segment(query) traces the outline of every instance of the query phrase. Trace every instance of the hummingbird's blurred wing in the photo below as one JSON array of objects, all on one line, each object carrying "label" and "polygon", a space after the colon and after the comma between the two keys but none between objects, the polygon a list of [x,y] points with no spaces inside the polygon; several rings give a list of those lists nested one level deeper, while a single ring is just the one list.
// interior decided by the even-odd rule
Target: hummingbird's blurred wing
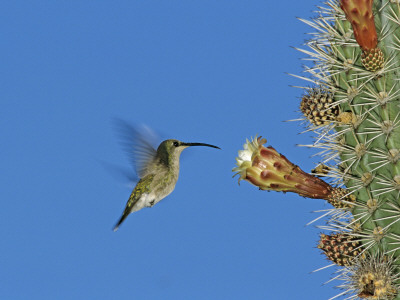
[{"label": "hummingbird's blurred wing", "polygon": [[130,166],[122,166],[106,161],[98,159],[96,159],[99,164],[100,165],[106,170],[108,174],[112,175],[112,177],[124,185],[132,189],[136,186],[137,182],[141,179],[135,174]]},{"label": "hummingbird's blurred wing", "polygon": [[152,130],[145,126],[135,127],[128,123],[120,119],[116,119],[114,123],[122,146],[132,163],[139,177],[142,178],[149,174],[150,168],[155,160],[157,152],[153,145],[156,140],[156,136]]}]

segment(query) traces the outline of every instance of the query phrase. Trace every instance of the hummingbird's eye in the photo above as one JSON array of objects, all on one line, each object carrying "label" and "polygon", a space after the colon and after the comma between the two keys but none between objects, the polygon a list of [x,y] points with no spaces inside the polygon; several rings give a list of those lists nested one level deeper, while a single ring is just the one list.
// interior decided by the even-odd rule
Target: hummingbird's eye
[{"label": "hummingbird's eye", "polygon": [[177,147],[179,146],[179,143],[175,141],[173,144],[176,148]]}]

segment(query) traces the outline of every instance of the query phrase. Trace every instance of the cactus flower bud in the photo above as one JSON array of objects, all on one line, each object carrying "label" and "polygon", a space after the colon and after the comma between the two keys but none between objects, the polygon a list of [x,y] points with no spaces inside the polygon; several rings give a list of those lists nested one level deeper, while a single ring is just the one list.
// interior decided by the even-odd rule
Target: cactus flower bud
[{"label": "cactus flower bud", "polygon": [[246,180],[264,190],[270,190],[286,192],[293,192],[305,197],[323,199],[328,200],[334,188],[321,179],[306,173],[297,166],[290,162],[286,157],[279,153],[272,147],[265,147],[262,145],[268,141],[260,137],[256,137],[250,143],[247,139],[244,149],[239,151],[239,155],[236,159],[237,163],[237,167],[232,170],[240,176],[239,180]]},{"label": "cactus flower bud", "polygon": [[374,17],[372,12],[372,8],[373,0],[341,0],[340,6],[345,13],[347,19],[351,24],[353,28],[354,35],[357,42],[363,50],[368,50],[375,49],[377,45],[377,34],[374,21]]}]

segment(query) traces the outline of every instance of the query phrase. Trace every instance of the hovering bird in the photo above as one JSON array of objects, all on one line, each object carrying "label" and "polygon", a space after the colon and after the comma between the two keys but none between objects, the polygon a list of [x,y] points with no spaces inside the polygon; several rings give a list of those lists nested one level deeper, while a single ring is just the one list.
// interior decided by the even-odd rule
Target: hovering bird
[{"label": "hovering bird", "polygon": [[125,143],[126,149],[131,153],[136,170],[140,179],[131,194],[128,200],[124,211],[121,217],[115,226],[113,230],[117,231],[122,222],[126,219],[129,214],[137,211],[145,207],[151,207],[170,194],[174,190],[178,179],[179,171],[179,161],[181,152],[186,148],[192,146],[205,146],[220,149],[219,147],[204,143],[187,143],[172,139],[165,140],[158,146],[157,150],[153,147],[149,141],[149,137],[145,136],[129,125],[121,121],[118,122],[134,134],[135,141],[129,141]]}]

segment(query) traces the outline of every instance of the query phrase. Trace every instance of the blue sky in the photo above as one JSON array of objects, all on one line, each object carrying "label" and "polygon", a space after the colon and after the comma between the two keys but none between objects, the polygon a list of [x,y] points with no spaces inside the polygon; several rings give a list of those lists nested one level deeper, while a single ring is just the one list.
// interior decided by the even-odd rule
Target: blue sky
[{"label": "blue sky", "polygon": [[[305,84],[284,72],[301,74],[303,56],[292,48],[301,46],[311,29],[295,18],[309,18],[319,2],[313,1],[175,1],[7,1],[0,4],[1,50],[1,107],[0,114],[2,166],[0,195],[3,204],[0,213],[2,248],[0,275],[0,299],[325,299],[337,294],[332,285],[322,286],[334,269],[311,274],[313,270],[329,264],[316,248],[319,229],[304,225],[319,215],[310,211],[329,208],[323,200],[305,199],[296,195],[260,191],[244,181],[239,187],[231,172],[238,151],[247,138],[259,134],[267,138],[269,144],[308,172],[317,161],[310,150],[294,146],[311,142],[310,136],[298,134],[302,129],[299,123],[285,123],[281,121],[296,118],[301,91],[288,86]],[[188,142],[204,142],[220,146],[222,150],[200,147],[187,148],[182,154],[180,178],[174,192],[154,207],[130,215],[117,233],[111,229],[120,216],[131,191],[125,180],[99,162],[130,169],[129,161],[119,145],[112,124],[112,118],[120,118],[134,124],[146,124],[161,134],[161,139],[174,138]]]}]

